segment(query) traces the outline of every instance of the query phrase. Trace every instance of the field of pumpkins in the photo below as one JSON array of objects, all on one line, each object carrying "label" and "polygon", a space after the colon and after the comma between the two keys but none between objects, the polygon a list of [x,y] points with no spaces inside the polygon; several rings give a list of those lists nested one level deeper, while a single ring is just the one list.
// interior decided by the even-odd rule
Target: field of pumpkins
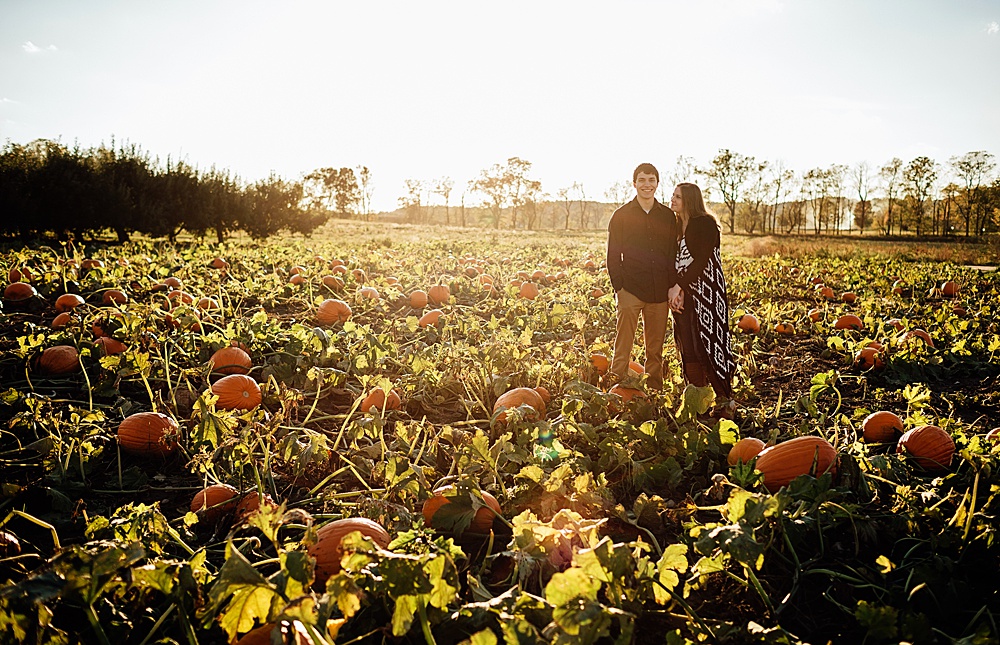
[{"label": "field of pumpkins", "polygon": [[604,233],[518,234],[344,224],[322,236],[265,241],[15,246],[0,251],[3,287],[0,341],[0,642],[63,643],[720,643],[995,643],[1000,637],[1000,278],[996,272],[889,257],[739,257],[723,253],[729,288],[737,409],[733,420],[714,418],[712,390],[685,386],[669,332],[664,391],[646,388],[639,334],[628,378],[613,384],[606,378],[615,329],[615,298],[604,269]]}]

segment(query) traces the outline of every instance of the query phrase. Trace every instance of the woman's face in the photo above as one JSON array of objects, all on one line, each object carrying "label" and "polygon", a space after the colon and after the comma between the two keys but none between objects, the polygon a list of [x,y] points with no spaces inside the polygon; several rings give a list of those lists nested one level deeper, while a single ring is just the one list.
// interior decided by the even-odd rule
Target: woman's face
[{"label": "woman's face", "polygon": [[679,186],[675,188],[670,201],[670,209],[676,213],[682,212],[684,207],[683,204],[683,200],[680,187]]}]

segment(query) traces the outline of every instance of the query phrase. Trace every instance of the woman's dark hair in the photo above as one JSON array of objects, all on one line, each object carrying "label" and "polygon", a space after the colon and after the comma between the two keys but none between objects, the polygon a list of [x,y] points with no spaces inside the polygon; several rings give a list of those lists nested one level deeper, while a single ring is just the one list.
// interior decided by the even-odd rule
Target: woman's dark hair
[{"label": "woman's dark hair", "polygon": [[689,218],[704,217],[711,217],[715,222],[716,226],[719,226],[718,218],[710,211],[705,206],[701,190],[696,184],[685,182],[677,185],[681,192],[681,197],[684,208]]},{"label": "woman's dark hair", "polygon": [[657,182],[659,182],[660,178],[658,171],[652,164],[648,163],[642,163],[638,166],[637,166],[633,173],[633,182],[637,182],[638,174],[640,173],[653,174],[656,178]]}]

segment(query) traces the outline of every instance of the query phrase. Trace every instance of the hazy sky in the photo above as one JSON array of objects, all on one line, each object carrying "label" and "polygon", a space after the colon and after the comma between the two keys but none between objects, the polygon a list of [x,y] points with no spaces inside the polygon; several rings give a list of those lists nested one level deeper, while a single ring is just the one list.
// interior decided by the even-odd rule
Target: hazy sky
[{"label": "hazy sky", "polygon": [[707,163],[721,147],[785,164],[794,169],[928,155],[940,162],[972,150],[1000,151],[1000,0],[669,0],[449,2],[426,1],[101,1],[0,0],[0,140],[21,143],[44,137],[90,146],[115,138],[138,144],[155,156],[181,158],[204,169],[216,164],[253,180],[274,172],[291,179],[320,166],[370,166],[374,179],[376,208],[394,208],[405,179],[454,178],[456,203],[466,182],[488,166],[516,155],[533,163],[532,173],[550,194],[579,180],[590,197],[600,198],[612,182],[629,179],[639,161],[652,161],[666,174],[679,154]]}]

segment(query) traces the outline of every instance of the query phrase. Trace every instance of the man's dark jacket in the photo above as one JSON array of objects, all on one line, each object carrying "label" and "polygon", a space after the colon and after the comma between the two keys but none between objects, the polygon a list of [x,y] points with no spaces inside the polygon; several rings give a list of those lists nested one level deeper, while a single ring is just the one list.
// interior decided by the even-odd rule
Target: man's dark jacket
[{"label": "man's dark jacket", "polygon": [[677,223],[675,215],[670,209],[654,199],[653,207],[647,215],[635,198],[614,212],[609,223],[607,267],[612,286],[615,292],[623,288],[644,302],[660,303],[668,301],[668,291],[676,282]]}]

